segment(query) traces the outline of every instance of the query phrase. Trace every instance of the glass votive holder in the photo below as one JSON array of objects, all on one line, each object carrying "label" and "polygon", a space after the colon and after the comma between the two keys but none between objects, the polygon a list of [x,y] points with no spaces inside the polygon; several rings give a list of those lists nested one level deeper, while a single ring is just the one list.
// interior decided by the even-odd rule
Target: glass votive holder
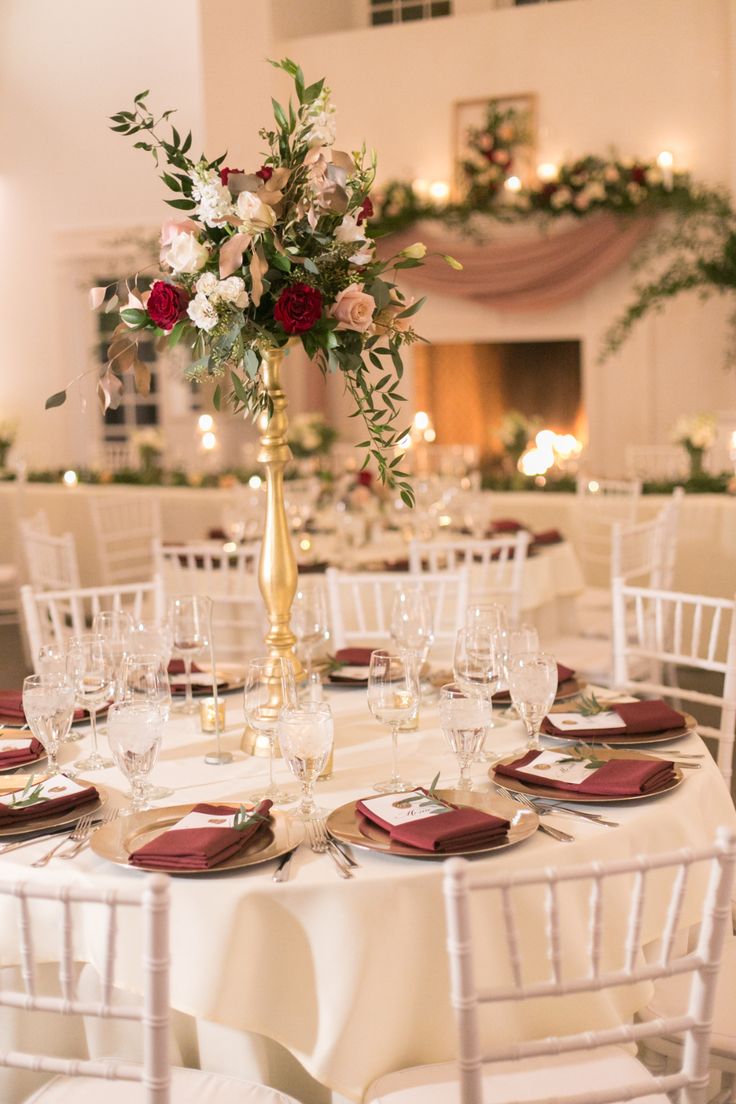
[{"label": "glass votive holder", "polygon": [[200,700],[199,705],[200,726],[203,733],[214,733],[216,730],[216,714],[215,710],[217,707],[217,719],[219,723],[220,732],[224,731],[226,723],[226,701],[223,699],[218,699],[217,706],[213,697],[207,697]]}]

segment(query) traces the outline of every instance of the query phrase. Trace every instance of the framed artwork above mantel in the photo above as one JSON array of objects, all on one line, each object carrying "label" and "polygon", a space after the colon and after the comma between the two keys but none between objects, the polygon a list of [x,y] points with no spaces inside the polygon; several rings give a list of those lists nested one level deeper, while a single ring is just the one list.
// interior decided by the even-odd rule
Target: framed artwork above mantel
[{"label": "framed artwork above mantel", "polygon": [[538,117],[538,96],[534,93],[519,93],[506,95],[456,101],[453,105],[452,138],[453,198],[459,201],[466,199],[473,188],[497,189],[503,187],[505,179],[512,175],[518,177],[523,184],[528,184],[535,177]]}]

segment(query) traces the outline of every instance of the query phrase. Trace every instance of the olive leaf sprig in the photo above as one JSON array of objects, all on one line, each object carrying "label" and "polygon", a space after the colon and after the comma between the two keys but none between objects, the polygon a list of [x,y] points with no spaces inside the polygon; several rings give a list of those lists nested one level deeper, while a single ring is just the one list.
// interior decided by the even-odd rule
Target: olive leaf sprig
[{"label": "olive leaf sprig", "polygon": [[10,803],[12,807],[17,808],[27,807],[38,803],[46,799],[41,796],[43,785],[43,781],[35,785],[35,775],[31,774],[26,785],[20,794],[14,794],[11,799]]},{"label": "olive leaf sprig", "polygon": [[570,749],[571,754],[567,757],[560,760],[561,763],[584,762],[586,770],[595,770],[603,766],[606,761],[599,758],[594,748],[587,744],[581,743]]},{"label": "olive leaf sprig", "polygon": [[258,822],[267,823],[270,818],[259,814],[255,809],[249,810],[242,803],[234,816],[233,826],[236,830],[241,831]]},{"label": "olive leaf sprig", "polygon": [[584,717],[594,716],[606,711],[607,707],[598,700],[594,691],[589,697],[584,695],[580,696],[578,712]]},{"label": "olive leaf sprig", "polygon": [[438,772],[427,789],[419,793],[409,796],[403,800],[407,804],[417,802],[422,806],[433,805],[439,805],[443,806],[448,810],[452,810],[454,806],[439,796],[436,788],[440,778],[440,772]]}]

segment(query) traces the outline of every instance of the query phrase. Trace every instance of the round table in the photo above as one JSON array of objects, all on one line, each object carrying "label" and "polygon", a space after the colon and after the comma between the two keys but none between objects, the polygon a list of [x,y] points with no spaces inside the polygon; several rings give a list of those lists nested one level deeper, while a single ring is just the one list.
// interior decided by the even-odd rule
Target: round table
[{"label": "round table", "polygon": [[[373,1078],[400,1067],[451,1058],[455,1052],[455,1031],[448,999],[440,862],[402,859],[355,850],[360,866],[351,880],[340,879],[330,858],[303,846],[293,855],[288,882],[273,883],[274,862],[224,875],[177,877],[171,883],[171,997],[180,1061],[267,1080],[309,1104],[346,1099],[358,1101]],[[732,801],[710,755],[675,790],[656,798],[604,806],[609,816],[621,824],[613,829],[565,817],[550,822],[575,836],[575,843],[562,843],[538,832],[517,846],[474,860],[493,870],[529,869],[657,853],[709,841],[719,824],[736,825]],[[242,698],[237,693],[229,698],[224,745],[236,755],[231,766],[206,766],[203,761],[213,738],[200,732],[198,716],[171,718],[153,780],[177,791],[165,804],[241,798],[265,780],[266,764],[241,752]],[[364,690],[330,688],[325,692],[335,715],[335,762],[333,777],[317,786],[319,801],[330,809],[371,792],[371,783],[385,776],[391,759],[388,732],[369,717]],[[542,1036],[562,1026],[575,1030],[621,1022],[647,1001],[647,991],[621,989],[552,1008],[540,1001],[495,1013],[484,1028],[495,1039]],[[40,842],[1,857],[0,869],[33,878],[117,885],[141,879],[141,872],[108,864],[88,849],[72,862],[55,861],[36,871],[29,864],[50,845]],[[438,770],[445,785],[457,777],[457,767],[439,730],[435,705],[422,705],[418,730],[400,735],[401,770],[418,784],[428,785]],[[139,934],[135,926],[121,930],[120,988],[140,992]],[[6,969],[17,961],[14,902],[3,897],[0,904],[0,953]],[[480,945],[479,968],[502,969],[504,950],[490,916],[480,912],[480,930],[496,933]],[[103,934],[88,922],[80,932],[77,957],[81,964],[101,962]],[[644,914],[642,943],[654,941],[662,931],[664,903],[653,895]],[[543,936],[543,917],[531,916],[522,921],[522,952],[535,957]],[[29,1091],[27,1075],[1,1071],[0,1096],[10,1104]],[[55,962],[59,930],[42,920],[36,942],[42,961]],[[496,730],[490,741],[502,753],[522,743],[521,725],[513,721]],[[702,888],[695,880],[685,902],[681,922],[685,928],[697,919]],[[122,805],[126,786],[115,769],[94,775]],[[565,932],[573,946],[585,937],[583,904]],[[0,1022],[8,1043],[24,1014],[4,1009]],[[704,751],[698,735],[677,742],[677,750]],[[104,1035],[94,1043],[98,1053],[110,1054],[113,1043]],[[477,763],[473,772],[478,783],[487,782],[487,766]],[[77,757],[83,744],[66,746],[61,761]],[[275,774],[284,783],[291,777],[280,759]],[[625,914],[613,923],[623,939]]]}]

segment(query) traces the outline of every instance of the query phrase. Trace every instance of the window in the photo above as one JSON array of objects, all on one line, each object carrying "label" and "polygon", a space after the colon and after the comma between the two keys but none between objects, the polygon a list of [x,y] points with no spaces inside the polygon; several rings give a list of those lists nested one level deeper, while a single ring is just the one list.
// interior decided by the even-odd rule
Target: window
[{"label": "window", "polygon": [[370,0],[370,23],[375,26],[420,20],[448,16],[452,14],[452,0]]}]

